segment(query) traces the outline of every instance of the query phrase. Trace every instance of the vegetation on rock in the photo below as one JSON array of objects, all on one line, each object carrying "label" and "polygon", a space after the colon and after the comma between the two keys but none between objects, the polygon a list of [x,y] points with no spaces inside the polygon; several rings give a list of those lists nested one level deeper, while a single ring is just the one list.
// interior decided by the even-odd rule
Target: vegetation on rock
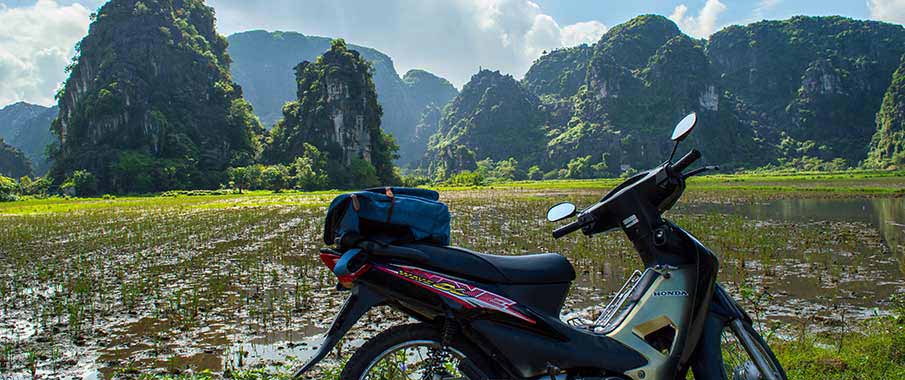
[{"label": "vegetation on rock", "polygon": [[382,110],[377,101],[377,95],[372,79],[372,67],[357,51],[349,49],[342,39],[334,40],[331,48],[314,62],[305,61],[296,66],[297,100],[286,104],[283,108],[284,117],[271,131],[265,156],[269,162],[279,164],[290,164],[299,157],[322,152],[327,156],[325,169],[333,187],[364,187],[382,184],[393,184],[399,181],[393,167],[393,161],[398,148],[392,136],[384,133],[380,126]]},{"label": "vegetation on rock", "polygon": [[901,65],[894,74],[892,82],[884,97],[881,108],[877,116],[877,131],[871,143],[871,148],[868,158],[868,165],[883,168],[892,167],[901,168],[905,167],[905,56],[903,56]]},{"label": "vegetation on rock", "polygon": [[0,138],[0,176],[4,176],[16,178],[24,176],[31,176],[33,172],[31,163],[25,155],[19,150],[14,147],[7,144],[6,143],[3,138]]},{"label": "vegetation on rock", "polygon": [[449,175],[464,170],[474,170],[477,165],[477,160],[490,159],[494,161],[506,160],[512,158],[532,165],[537,159],[536,152],[542,150],[544,138],[539,99],[520,84],[510,75],[504,75],[497,71],[483,70],[473,76],[454,100],[446,107],[437,132],[431,139],[422,166],[434,179],[444,179]]},{"label": "vegetation on rock", "polygon": [[20,150],[32,163],[36,174],[43,175],[50,165],[45,151],[54,141],[50,126],[52,121],[59,112],[57,107],[46,107],[22,102],[18,102],[0,109],[0,138],[4,139],[8,144]]},{"label": "vegetation on rock", "polygon": [[[733,171],[760,167],[838,170],[861,165],[868,157],[868,147],[874,134],[874,152],[871,157],[874,166],[890,166],[889,158],[901,151],[895,104],[903,104],[894,94],[887,94],[887,105],[874,122],[884,91],[902,89],[890,80],[905,49],[905,29],[898,25],[836,17],[803,17],[728,27],[705,41],[684,36],[673,22],[661,16],[643,15],[610,29],[596,44],[552,51],[537,59],[521,84],[534,94],[511,96],[516,99],[540,96],[539,111],[524,111],[540,119],[542,148],[523,150],[516,158],[524,172],[535,165],[534,176],[543,171],[543,178],[579,178],[587,176],[615,176],[657,164],[667,157],[672,144],[666,139],[673,125],[687,113],[698,112],[700,129],[691,137],[693,144],[705,150],[705,162],[718,163]],[[526,121],[498,112],[494,102],[479,103],[484,94],[463,91],[453,104],[479,104],[463,115],[459,106],[448,108],[426,159],[433,160],[468,156],[460,153],[472,151],[478,160],[488,157],[498,160],[509,158],[494,152],[490,156],[480,150],[482,139],[468,139],[474,115],[494,115],[496,128]],[[521,146],[527,136],[503,144]],[[457,165],[458,170],[475,170],[474,165]]]},{"label": "vegetation on rock", "polygon": [[169,189],[214,188],[226,182],[226,167],[253,164],[260,152],[259,134],[262,129],[250,106],[242,97],[242,89],[232,81],[229,71],[230,59],[226,52],[226,40],[215,32],[213,10],[200,0],[112,0],[100,8],[92,23],[88,34],[78,45],[78,54],[69,68],[70,76],[57,96],[61,113],[53,124],[54,133],[59,137],[60,145],[53,153],[54,162],[51,174],[60,183],[82,169],[96,177],[98,191],[123,193],[160,191]]}]

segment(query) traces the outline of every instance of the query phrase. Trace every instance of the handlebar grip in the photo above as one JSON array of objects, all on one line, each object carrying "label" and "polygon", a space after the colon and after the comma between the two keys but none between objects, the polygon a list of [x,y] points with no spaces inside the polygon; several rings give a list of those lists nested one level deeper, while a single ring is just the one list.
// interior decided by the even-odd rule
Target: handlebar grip
[{"label": "handlebar grip", "polygon": [[552,234],[554,238],[558,238],[557,239],[582,228],[584,224],[581,220],[577,220],[562,227],[555,229]]},{"label": "handlebar grip", "polygon": [[680,173],[696,161],[701,158],[701,154],[697,149],[692,149],[692,150],[681,158],[681,159],[671,166],[672,170],[678,173]]}]

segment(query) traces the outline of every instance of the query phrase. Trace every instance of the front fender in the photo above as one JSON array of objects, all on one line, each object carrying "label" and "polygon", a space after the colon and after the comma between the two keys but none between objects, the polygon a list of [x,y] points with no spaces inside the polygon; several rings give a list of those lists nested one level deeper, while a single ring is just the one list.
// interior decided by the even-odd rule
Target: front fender
[{"label": "front fender", "polygon": [[734,320],[741,320],[747,323],[751,322],[750,318],[731,296],[718,284],[715,287],[708,314],[704,324],[703,330],[691,360],[695,380],[723,380],[728,378],[723,365],[721,338],[723,330]]},{"label": "front fender", "polygon": [[376,292],[364,284],[359,284],[351,289],[351,294],[345,302],[326,334],[325,339],[321,345],[315,356],[293,374],[293,379],[300,379],[303,374],[312,368],[326,356],[336,345],[339,341],[364,314],[369,310],[385,301],[385,297]]}]

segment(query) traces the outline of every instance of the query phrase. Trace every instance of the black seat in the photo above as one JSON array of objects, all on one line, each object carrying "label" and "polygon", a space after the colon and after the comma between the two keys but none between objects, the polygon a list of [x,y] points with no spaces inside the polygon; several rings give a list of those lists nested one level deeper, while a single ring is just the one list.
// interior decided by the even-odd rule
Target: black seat
[{"label": "black seat", "polygon": [[505,256],[484,254],[457,247],[420,244],[412,244],[405,247],[417,249],[426,254],[429,258],[426,263],[419,263],[420,266],[465,278],[483,282],[502,284],[537,284],[568,283],[575,279],[574,269],[567,259],[561,255],[553,253],[534,254],[521,256]]}]

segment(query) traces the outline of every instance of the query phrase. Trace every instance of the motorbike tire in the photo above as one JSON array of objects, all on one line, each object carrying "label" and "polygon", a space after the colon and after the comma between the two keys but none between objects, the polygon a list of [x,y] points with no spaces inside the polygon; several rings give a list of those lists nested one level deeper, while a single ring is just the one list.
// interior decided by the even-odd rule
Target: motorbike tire
[{"label": "motorbike tire", "polygon": [[[741,323],[740,331],[734,331],[734,335],[745,334],[752,339],[750,339],[754,347],[745,347],[746,351],[750,349],[757,355],[761,355],[766,364],[773,368],[778,380],[787,380],[787,376],[781,364],[776,357],[772,350],[763,338],[754,328],[750,323]],[[733,380],[734,375],[726,373],[728,380]],[[749,358],[753,355],[749,352]]]},{"label": "motorbike tire", "polygon": [[[340,380],[367,380],[367,374],[386,357],[396,352],[394,349],[410,347],[425,347],[430,346],[434,349],[439,346],[442,339],[442,332],[438,326],[421,323],[395,326],[381,333],[369,340],[356,351],[346,364],[340,375]],[[461,374],[465,379],[474,380],[501,379],[489,358],[472,344],[458,336],[453,338],[448,347],[452,355],[458,358],[459,364],[456,368]]]}]

